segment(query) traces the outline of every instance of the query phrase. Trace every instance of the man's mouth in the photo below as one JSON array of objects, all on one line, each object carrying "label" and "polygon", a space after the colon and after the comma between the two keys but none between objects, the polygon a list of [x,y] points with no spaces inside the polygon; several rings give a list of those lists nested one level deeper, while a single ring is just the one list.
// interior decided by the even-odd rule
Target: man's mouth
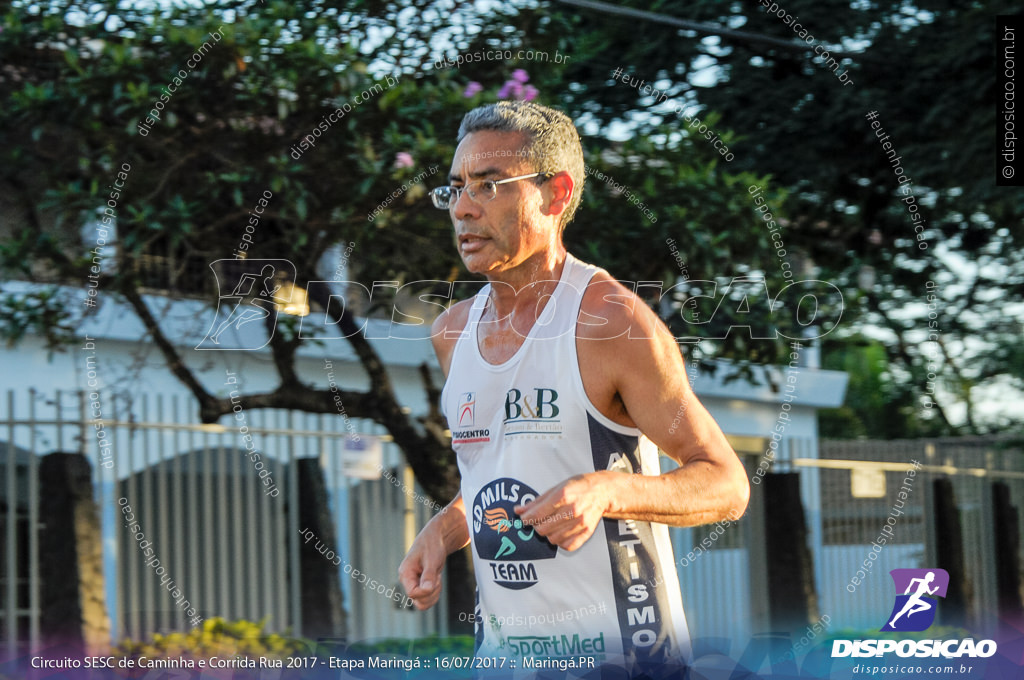
[{"label": "man's mouth", "polygon": [[480,235],[470,233],[459,235],[458,240],[460,252],[469,253],[475,252],[483,248],[490,239]]}]

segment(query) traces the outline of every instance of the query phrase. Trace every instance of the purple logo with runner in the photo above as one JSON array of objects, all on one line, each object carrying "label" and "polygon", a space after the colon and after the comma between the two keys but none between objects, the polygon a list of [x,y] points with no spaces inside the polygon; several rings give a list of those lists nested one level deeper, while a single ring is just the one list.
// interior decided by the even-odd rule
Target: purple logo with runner
[{"label": "purple logo with runner", "polygon": [[942,569],[933,568],[929,569],[896,569],[889,571],[895,586],[896,594],[894,606],[887,623],[882,627],[881,631],[917,632],[926,630],[933,624],[937,611],[938,597],[945,598],[949,582],[949,573]]}]

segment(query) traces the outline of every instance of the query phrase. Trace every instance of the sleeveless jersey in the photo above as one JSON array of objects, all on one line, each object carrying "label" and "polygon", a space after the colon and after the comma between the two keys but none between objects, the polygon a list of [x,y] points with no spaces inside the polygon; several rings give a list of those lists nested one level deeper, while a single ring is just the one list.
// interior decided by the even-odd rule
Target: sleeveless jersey
[{"label": "sleeveless jersey", "polygon": [[626,474],[659,475],[657,448],[636,429],[614,423],[594,408],[585,393],[577,358],[576,328],[583,292],[597,269],[568,256],[559,282],[522,345],[510,359],[499,365],[490,364],[480,355],[477,332],[491,286],[485,286],[474,299],[465,329],[457,341],[441,400],[457,456],[478,587],[477,657],[507,657],[518,669],[543,667],[543,660],[577,658],[584,669],[590,664],[620,666],[633,673],[677,669],[690,658],[689,639],[667,526],[644,521],[604,519],[583,546],[571,553],[550,543],[529,526],[524,526],[513,510],[573,476],[598,470],[616,470]]}]

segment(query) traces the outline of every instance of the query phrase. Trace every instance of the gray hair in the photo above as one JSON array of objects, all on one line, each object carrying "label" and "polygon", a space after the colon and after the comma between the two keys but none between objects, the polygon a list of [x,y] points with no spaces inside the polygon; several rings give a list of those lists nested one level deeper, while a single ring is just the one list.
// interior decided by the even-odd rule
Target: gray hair
[{"label": "gray hair", "polygon": [[473,109],[464,116],[458,132],[457,143],[462,141],[468,134],[479,131],[520,132],[526,134],[527,140],[520,154],[532,159],[533,171],[554,173],[568,171],[574,182],[573,194],[567,208],[561,215],[560,228],[564,229],[573,218],[581,202],[585,178],[585,168],[580,138],[577,130],[571,119],[566,114],[552,108],[526,101],[501,101]]}]

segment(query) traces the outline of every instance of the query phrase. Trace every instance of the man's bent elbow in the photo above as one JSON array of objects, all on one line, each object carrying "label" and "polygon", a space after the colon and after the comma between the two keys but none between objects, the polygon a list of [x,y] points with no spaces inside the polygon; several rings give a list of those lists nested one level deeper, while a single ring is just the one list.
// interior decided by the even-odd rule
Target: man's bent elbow
[{"label": "man's bent elbow", "polygon": [[727,518],[734,521],[739,519],[745,512],[748,506],[750,497],[750,482],[746,476],[744,468],[740,467],[737,471],[733,473],[731,481],[732,491],[729,496],[730,503],[728,503],[727,514]]},{"label": "man's bent elbow", "polygon": [[733,518],[738,519],[744,514],[748,506],[750,497],[750,483],[745,474],[742,474],[738,480],[734,504],[731,510]]},{"label": "man's bent elbow", "polygon": [[719,480],[718,493],[718,510],[720,514],[717,521],[737,521],[745,512],[749,502],[751,490],[749,481],[746,475],[745,469],[737,460],[737,465],[728,465],[722,472],[722,476]]}]

